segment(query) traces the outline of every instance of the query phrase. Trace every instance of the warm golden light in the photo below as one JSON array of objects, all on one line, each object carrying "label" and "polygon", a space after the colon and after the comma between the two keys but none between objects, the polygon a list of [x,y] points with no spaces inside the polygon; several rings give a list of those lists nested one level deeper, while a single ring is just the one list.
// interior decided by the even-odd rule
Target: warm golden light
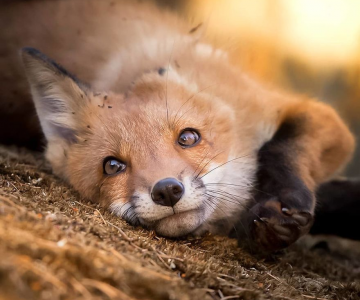
[{"label": "warm golden light", "polygon": [[287,19],[284,33],[284,41],[295,50],[311,59],[326,63],[347,63],[355,59],[360,55],[360,20],[359,16],[360,10],[360,1],[352,0],[296,0],[288,1],[282,0],[282,4],[286,12]]},{"label": "warm golden light", "polygon": [[256,1],[248,0],[198,0],[190,2],[191,10],[196,12],[201,20],[208,20],[208,26],[209,32],[214,33],[217,37],[239,39],[241,43],[245,43],[249,39],[261,39],[263,43],[270,43],[281,49],[280,51],[302,57],[316,64],[346,64],[360,56],[360,1],[354,0],[260,0]]}]

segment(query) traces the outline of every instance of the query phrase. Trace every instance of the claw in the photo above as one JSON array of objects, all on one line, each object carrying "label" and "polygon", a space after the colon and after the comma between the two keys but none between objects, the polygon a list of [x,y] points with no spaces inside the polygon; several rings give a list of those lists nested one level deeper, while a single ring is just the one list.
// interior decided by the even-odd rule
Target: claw
[{"label": "claw", "polygon": [[267,218],[260,218],[260,220],[264,223],[269,223],[269,219]]},{"label": "claw", "polygon": [[291,217],[294,217],[292,218],[300,224],[298,225],[304,226],[308,224],[309,220],[309,218],[301,215],[299,214],[295,214]]},{"label": "claw", "polygon": [[284,207],[281,209],[283,213],[289,216],[291,215],[290,210],[288,208]]},{"label": "claw", "polygon": [[285,235],[278,235],[278,238],[283,241],[289,243],[289,244],[293,242],[291,236]]},{"label": "claw", "polygon": [[284,235],[288,236],[291,235],[291,231],[292,233],[291,229],[285,227],[280,225],[276,225],[276,223],[273,227],[280,235]]}]

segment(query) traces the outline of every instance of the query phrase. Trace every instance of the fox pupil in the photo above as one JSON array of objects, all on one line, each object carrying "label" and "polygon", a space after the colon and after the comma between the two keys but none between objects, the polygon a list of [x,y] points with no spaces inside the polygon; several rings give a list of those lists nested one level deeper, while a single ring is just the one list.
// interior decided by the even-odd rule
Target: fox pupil
[{"label": "fox pupil", "polygon": [[193,130],[184,130],[180,135],[178,141],[179,144],[183,147],[189,147],[193,146],[199,141],[200,137],[200,136],[197,131]]},{"label": "fox pupil", "polygon": [[109,157],[104,160],[103,168],[104,174],[109,175],[113,175],[125,170],[126,166],[125,164],[121,162],[114,158]]}]

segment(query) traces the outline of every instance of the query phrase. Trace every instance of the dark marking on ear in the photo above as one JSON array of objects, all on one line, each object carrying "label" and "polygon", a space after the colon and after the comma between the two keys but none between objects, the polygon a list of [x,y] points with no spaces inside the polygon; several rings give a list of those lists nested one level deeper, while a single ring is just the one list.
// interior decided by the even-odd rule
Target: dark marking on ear
[{"label": "dark marking on ear", "polygon": [[164,68],[159,68],[158,70],[158,74],[161,76],[163,76],[166,72],[167,70]]},{"label": "dark marking on ear", "polygon": [[39,60],[50,66],[51,66],[52,70],[61,75],[64,76],[71,78],[80,88],[85,90],[90,88],[88,85],[80,81],[76,76],[69,72],[59,64],[57,63],[53,60],[48,57],[40,51],[34,48],[30,47],[26,47],[21,49],[21,51],[33,57],[34,58]]},{"label": "dark marking on ear", "polygon": [[[59,104],[59,100],[50,97],[46,97],[46,101],[42,101],[44,102],[42,104],[44,109],[48,112],[52,114],[60,113],[64,112],[64,108],[60,105]],[[43,97],[45,97],[44,95]]]},{"label": "dark marking on ear", "polygon": [[71,144],[77,142],[76,134],[75,131],[69,128],[53,125],[53,129],[57,136],[59,136]]},{"label": "dark marking on ear", "polygon": [[195,32],[201,27],[203,23],[199,23],[198,25],[192,28],[189,32],[189,34],[191,34]]}]

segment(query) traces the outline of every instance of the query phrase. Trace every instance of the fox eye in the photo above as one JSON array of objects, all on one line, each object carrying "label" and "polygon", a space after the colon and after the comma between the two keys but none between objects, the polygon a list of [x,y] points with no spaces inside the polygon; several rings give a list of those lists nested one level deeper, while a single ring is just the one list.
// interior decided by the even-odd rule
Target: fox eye
[{"label": "fox eye", "polygon": [[123,171],[126,169],[126,164],[125,164],[114,157],[107,157],[104,159],[103,166],[103,170],[104,174],[109,175],[114,175]]},{"label": "fox eye", "polygon": [[180,134],[178,140],[178,144],[184,148],[186,148],[191,147],[197,144],[200,140],[200,135],[196,130],[192,129],[184,129]]}]

